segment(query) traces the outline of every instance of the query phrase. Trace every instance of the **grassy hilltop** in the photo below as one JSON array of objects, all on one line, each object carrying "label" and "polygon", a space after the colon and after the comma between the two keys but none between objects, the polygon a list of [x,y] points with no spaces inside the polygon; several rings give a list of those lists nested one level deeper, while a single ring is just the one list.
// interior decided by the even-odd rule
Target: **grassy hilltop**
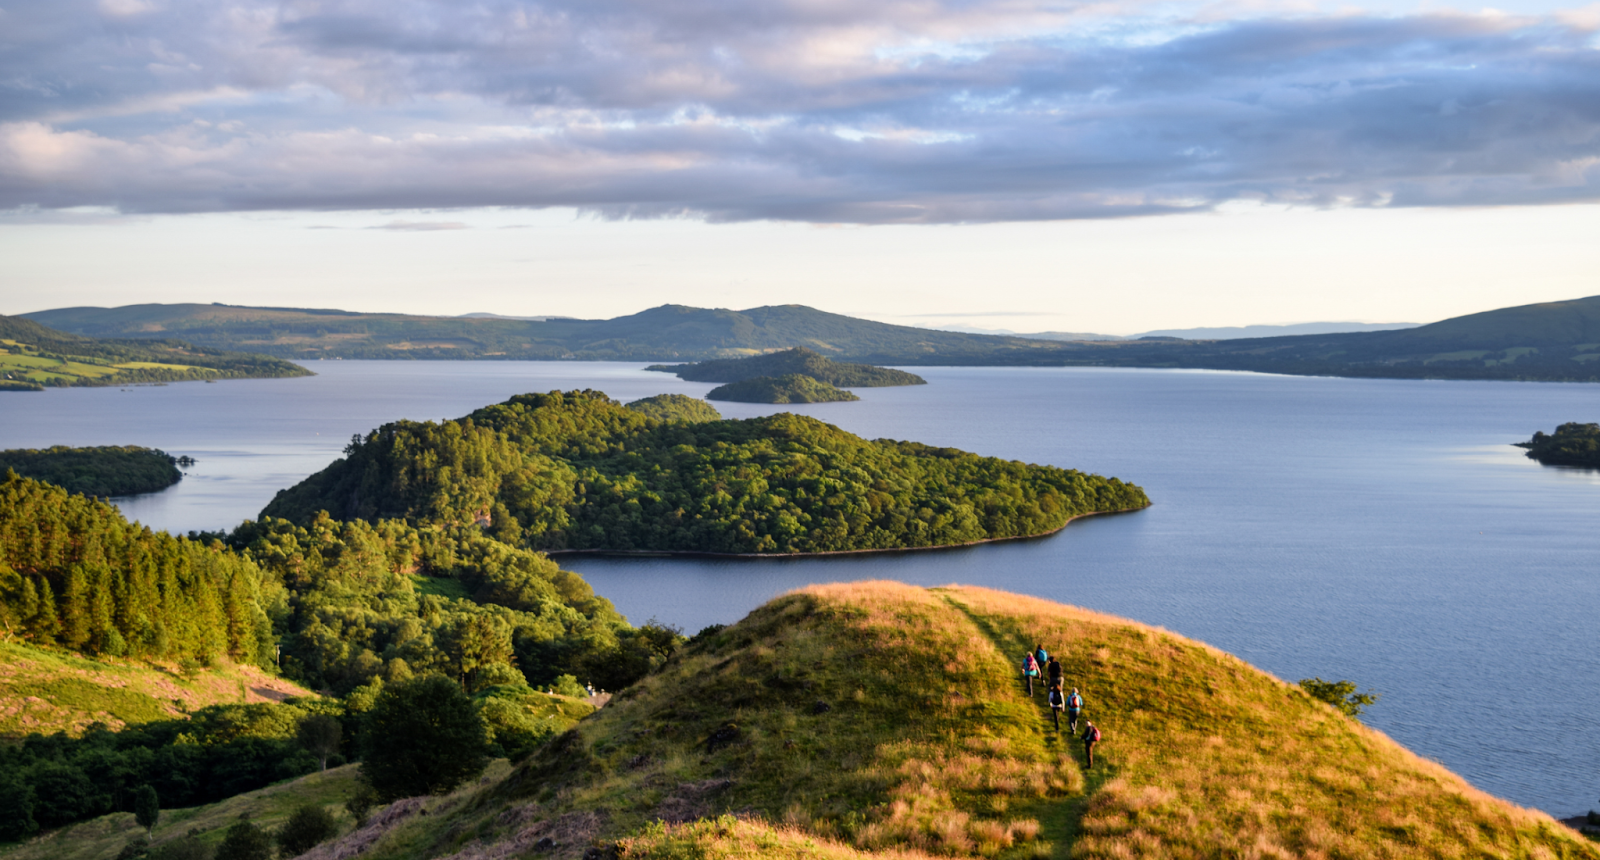
[{"label": "grassy hilltop", "polygon": [[[398,802],[376,825],[308,855],[332,858],[359,844],[373,858],[494,858],[529,855],[575,858],[597,843],[630,858],[926,857],[944,856],[1117,858],[1282,857],[1415,857],[1600,858],[1600,849],[1543,815],[1497,800],[1298,690],[1208,646],[1145,625],[1028,597],[966,587],[929,589],[881,582],[814,586],[773,601],[734,626],[698,636],[665,666],[502,777],[429,803],[426,817]],[[1038,640],[1064,657],[1069,682],[1085,691],[1088,715],[1106,732],[1093,769],[1083,768],[1080,744],[1051,730],[1042,695],[1029,699],[1016,682],[1015,657]]]}]

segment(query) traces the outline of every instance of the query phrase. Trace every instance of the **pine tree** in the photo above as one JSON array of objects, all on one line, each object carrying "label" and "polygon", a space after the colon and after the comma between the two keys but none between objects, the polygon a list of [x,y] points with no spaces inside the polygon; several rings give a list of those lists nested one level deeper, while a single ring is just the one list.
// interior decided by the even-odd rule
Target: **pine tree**
[{"label": "pine tree", "polygon": [[139,786],[134,796],[134,811],[137,823],[141,826],[145,827],[148,834],[159,819],[160,810],[158,797],[154,788],[148,784]]}]

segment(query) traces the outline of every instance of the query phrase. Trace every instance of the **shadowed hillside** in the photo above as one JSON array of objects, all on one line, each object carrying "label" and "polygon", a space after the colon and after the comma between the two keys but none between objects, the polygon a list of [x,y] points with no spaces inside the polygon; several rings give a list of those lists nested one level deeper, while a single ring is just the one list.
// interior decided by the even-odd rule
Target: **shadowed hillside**
[{"label": "shadowed hillside", "polygon": [[119,308],[68,308],[31,313],[28,318],[68,331],[99,337],[153,338],[178,336],[199,344],[290,357],[635,360],[696,360],[730,358],[804,347],[831,358],[876,365],[1086,366],[1173,367],[1356,377],[1600,381],[1600,296],[1487,311],[1402,330],[1215,340],[1174,339],[1073,342],[931,330],[862,320],[794,304],[736,311],[667,305],[608,320],[427,317],[323,310],[239,307],[220,305],[138,305]]},{"label": "shadowed hillside", "polygon": [[[814,586],[770,602],[734,626],[701,634],[662,668],[496,782],[361,839],[370,857],[400,858],[578,857],[598,843],[625,857],[1072,857],[1081,858],[1320,857],[1600,858],[1600,848],[1538,813],[1497,800],[1299,690],[1208,646],[1135,622],[1022,596],[966,587],[927,589],[880,582]],[[1016,656],[1039,640],[1064,658],[1068,683],[1085,691],[1088,715],[1106,732],[1093,768],[1084,767],[1081,744],[1052,729],[1041,696],[1029,697],[1016,681]],[[333,842],[315,856],[348,856]]]}]

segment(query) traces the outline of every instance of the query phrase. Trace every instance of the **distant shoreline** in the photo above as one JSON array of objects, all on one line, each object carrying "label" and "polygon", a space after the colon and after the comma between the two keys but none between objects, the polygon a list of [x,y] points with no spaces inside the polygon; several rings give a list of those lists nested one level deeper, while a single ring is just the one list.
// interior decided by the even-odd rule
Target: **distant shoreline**
[{"label": "distant shoreline", "polygon": [[692,550],[561,549],[539,551],[552,558],[559,556],[663,557],[734,558],[745,559],[788,559],[867,555],[872,554],[925,552],[970,547],[1001,542],[1030,540],[1048,537],[1057,533],[1076,520],[1088,517],[1132,513],[1147,509],[1151,504],[1142,507],[1108,511],[1097,511],[1072,516],[1056,528],[1034,534],[985,539],[961,543],[924,546],[809,552],[771,553],[732,553]]}]

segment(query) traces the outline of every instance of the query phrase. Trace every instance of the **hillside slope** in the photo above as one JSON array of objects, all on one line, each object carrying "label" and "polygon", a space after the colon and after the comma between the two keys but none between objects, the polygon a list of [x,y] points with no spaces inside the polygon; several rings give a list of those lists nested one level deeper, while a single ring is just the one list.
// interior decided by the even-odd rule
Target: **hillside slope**
[{"label": "hillside slope", "polygon": [[[951,856],[1115,858],[1285,857],[1600,858],[1600,849],[1543,815],[1499,801],[1298,690],[1208,646],[1142,624],[1032,598],[966,587],[928,589],[878,582],[814,586],[774,600],[732,627],[700,636],[664,667],[498,781],[436,814],[363,837],[372,857],[483,859],[527,855],[574,858],[596,841],[632,858]],[[1038,641],[1064,657],[1068,681],[1087,696],[1087,715],[1106,732],[1093,768],[1084,767],[1081,744],[1052,729],[1041,695],[1030,698],[1018,685],[1014,658]],[[317,856],[349,856],[333,843]]]},{"label": "hillside slope", "polygon": [[123,660],[95,660],[56,650],[42,650],[14,642],[0,642],[0,738],[61,731],[77,736],[92,723],[99,722],[114,730],[128,724],[182,718],[185,713],[209,705],[280,701],[287,697],[311,695],[307,690],[253,666],[228,663],[182,671],[176,663]]},{"label": "hillside slope", "polygon": [[0,315],[0,390],[37,390],[47,387],[78,386],[103,386],[180,381],[307,376],[311,372],[298,365],[265,355],[226,351],[169,339],[147,340],[100,340],[50,329],[34,320]]}]

